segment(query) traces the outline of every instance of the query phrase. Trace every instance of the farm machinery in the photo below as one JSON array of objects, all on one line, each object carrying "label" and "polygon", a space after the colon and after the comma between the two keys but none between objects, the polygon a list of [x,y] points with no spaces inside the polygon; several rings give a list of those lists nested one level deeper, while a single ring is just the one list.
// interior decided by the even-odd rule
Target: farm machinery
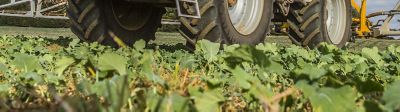
[{"label": "farm machinery", "polygon": [[187,46],[193,47],[199,39],[204,39],[225,44],[247,44],[254,45],[263,42],[270,31],[271,22],[287,22],[289,27],[289,36],[294,43],[303,46],[314,47],[318,46],[320,42],[325,42],[333,44],[339,47],[345,46],[352,34],[351,0],[68,0],[69,4],[67,12],[73,24],[72,31],[83,40],[90,42],[96,42],[117,47],[120,46],[131,45],[136,41],[142,39],[147,41],[155,38],[155,33],[160,26],[162,17],[165,12],[165,7],[171,7],[177,10],[178,19],[181,23],[179,31],[187,40]]},{"label": "farm machinery", "polygon": [[[391,29],[390,26],[395,20],[395,16],[400,14],[400,2],[399,0],[394,8],[394,9],[387,11],[383,11],[373,12],[369,14],[367,14],[367,0],[360,0],[361,4],[359,6],[355,0],[351,0],[351,4],[353,8],[353,16],[352,14],[353,20],[352,19],[353,23],[352,22],[353,28],[353,36],[351,37],[364,38],[378,38],[392,36],[400,36],[400,29]],[[289,28],[288,23],[282,22],[277,22],[272,26],[273,30],[273,33],[278,35],[283,33],[287,33],[287,29]],[[386,16],[386,18],[379,20],[375,23],[371,22],[370,18],[378,17],[379,16]],[[398,21],[400,24],[400,18]]]},{"label": "farm machinery", "polygon": [[[393,36],[400,36],[400,30],[396,29],[392,29],[390,28],[390,24],[394,18],[395,16],[400,14],[400,2],[399,0],[393,10],[387,11],[381,11],[372,13],[368,15],[367,14],[366,9],[367,11],[367,0],[362,0],[361,3],[361,7],[353,0],[352,1],[352,5],[358,14],[358,17],[353,18],[353,22],[357,24],[358,28],[354,30],[357,37],[365,38],[366,37],[373,37],[378,38],[376,37]],[[380,20],[375,24],[374,24],[368,19],[371,18],[376,17],[379,16],[388,16],[384,19]],[[400,19],[397,21],[400,22]]]},{"label": "farm machinery", "polygon": [[[193,48],[198,40],[205,39],[224,44],[247,44],[254,45],[263,42],[268,34],[271,33],[271,27],[273,23],[280,23],[283,28],[294,44],[312,48],[316,47],[322,42],[330,43],[339,47],[343,47],[355,37],[363,38],[392,36],[396,36],[400,35],[400,31],[390,28],[390,23],[394,20],[394,16],[400,14],[400,0],[394,9],[389,11],[383,11],[367,14],[367,0],[359,0],[362,4],[357,4],[356,0],[67,0],[58,0],[60,3],[42,9],[42,2],[47,0],[10,0],[11,3],[0,5],[0,15],[11,16],[16,16],[18,15],[4,13],[3,8],[9,7],[27,2],[30,2],[31,10],[19,17],[26,17],[60,18],[64,19],[66,17],[42,16],[45,11],[67,4],[67,14],[72,24],[71,30],[82,40],[89,42],[95,42],[116,47],[131,45],[136,41],[142,39],[147,41],[155,39],[155,33],[161,25],[163,16],[166,12],[166,7],[176,9],[177,20],[179,21],[180,25],[179,31],[187,41],[187,46]],[[368,19],[377,16],[387,16],[387,18],[376,23]]]}]

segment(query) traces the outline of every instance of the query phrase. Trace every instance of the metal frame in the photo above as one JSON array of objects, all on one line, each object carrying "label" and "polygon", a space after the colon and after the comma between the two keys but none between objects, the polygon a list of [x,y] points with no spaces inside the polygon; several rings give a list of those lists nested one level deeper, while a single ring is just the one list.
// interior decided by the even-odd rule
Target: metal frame
[{"label": "metal frame", "polygon": [[[175,0],[176,4],[176,6],[179,18],[180,17],[194,18],[198,19],[201,18],[200,9],[198,4],[198,0]],[[182,6],[182,2],[183,3],[193,4],[195,6],[193,7],[195,10],[194,14],[186,14],[182,12],[184,12],[183,10],[184,8],[180,6]]]},{"label": "metal frame", "polygon": [[[56,8],[61,7],[68,5],[67,2],[64,2],[56,4],[51,6],[45,7],[43,7],[43,1],[45,0],[10,0],[10,2],[6,4],[0,4],[0,16],[22,17],[33,18],[40,18],[59,19],[69,19],[66,15],[62,16],[49,16],[42,14],[48,11],[50,11]],[[10,8],[21,5],[23,4],[29,4],[29,6],[30,10],[23,10],[25,11],[17,10],[12,10],[19,13],[15,13],[7,12],[6,8]],[[180,22],[177,20],[167,19],[163,19],[162,22],[162,24],[174,25],[180,25]]]},{"label": "metal frame", "polygon": [[[360,17],[354,18],[353,17],[353,22],[355,22],[359,24],[359,28],[356,30],[357,36],[362,38],[369,37],[374,37],[374,38],[378,37],[389,36],[400,36],[400,31],[394,31],[390,29],[390,24],[395,15],[399,15],[400,13],[400,0],[398,1],[396,6],[393,10],[389,11],[383,11],[372,13],[368,15],[367,14],[367,0],[362,0],[361,7],[354,1],[356,0],[352,0],[352,6],[360,13]],[[383,16],[386,15],[387,17],[384,21],[383,19],[383,23],[380,28],[373,28],[375,27],[369,19],[370,18],[378,16]]]},{"label": "metal frame", "polygon": [[361,8],[355,1],[356,0],[352,0],[351,3],[352,7],[355,8],[360,15],[361,16],[354,19],[353,18],[353,22],[361,23],[359,25],[359,26],[358,30],[356,32],[359,37],[365,37],[369,32],[370,34],[371,30],[369,28],[371,22],[370,22],[367,17],[366,19],[367,4],[367,0],[362,0],[361,4]]},{"label": "metal frame", "polygon": [[[58,3],[48,7],[43,7],[43,0],[10,0],[10,2],[6,4],[0,4],[0,16],[4,16],[21,17],[41,18],[58,19],[67,19],[69,18],[65,16],[67,15],[61,16],[52,16],[44,15],[44,13],[50,11],[59,7],[66,7],[67,3],[67,2]],[[27,4],[25,3],[29,3],[29,9],[31,10],[22,10],[24,11],[18,10],[11,10],[14,11],[16,12],[9,12],[10,10],[6,10],[6,8],[10,8],[21,5],[22,4]]]},{"label": "metal frame", "polygon": [[377,16],[386,15],[388,16],[384,21],[382,25],[379,29],[374,29],[373,32],[373,37],[390,36],[398,36],[400,35],[400,31],[392,31],[390,28],[390,24],[393,19],[395,15],[399,15],[400,9],[400,2],[399,0],[395,8],[394,9],[394,10],[386,12],[382,12],[378,15],[372,15],[367,17],[373,17]]}]

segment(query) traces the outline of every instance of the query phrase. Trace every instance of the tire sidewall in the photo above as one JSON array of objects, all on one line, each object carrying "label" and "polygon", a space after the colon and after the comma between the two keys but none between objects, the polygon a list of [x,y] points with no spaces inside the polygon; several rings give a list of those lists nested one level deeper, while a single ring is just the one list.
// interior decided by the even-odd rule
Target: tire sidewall
[{"label": "tire sidewall", "polygon": [[225,0],[215,0],[219,14],[218,16],[219,20],[218,22],[222,24],[222,30],[225,35],[222,36],[228,43],[233,44],[250,44],[254,45],[264,41],[267,33],[269,33],[270,29],[269,28],[273,14],[272,9],[273,11],[273,0],[265,0],[262,16],[262,17],[259,24],[255,30],[256,31],[254,31],[248,35],[244,35],[238,32],[233,25],[233,24],[230,19],[229,15],[228,8],[227,1]]},{"label": "tire sidewall", "polygon": [[346,8],[347,8],[346,15],[347,15],[346,18],[347,18],[346,21],[345,29],[346,29],[343,36],[344,36],[340,43],[338,44],[334,44],[331,40],[328,34],[328,31],[326,22],[325,22],[328,18],[328,11],[325,7],[327,6],[327,4],[326,0],[321,0],[321,12],[322,12],[320,16],[324,18],[321,19],[321,25],[320,29],[324,40],[324,42],[330,42],[328,43],[333,44],[340,48],[346,46],[347,42],[350,40],[351,34],[352,15],[351,10],[351,5],[349,0],[345,0]]}]

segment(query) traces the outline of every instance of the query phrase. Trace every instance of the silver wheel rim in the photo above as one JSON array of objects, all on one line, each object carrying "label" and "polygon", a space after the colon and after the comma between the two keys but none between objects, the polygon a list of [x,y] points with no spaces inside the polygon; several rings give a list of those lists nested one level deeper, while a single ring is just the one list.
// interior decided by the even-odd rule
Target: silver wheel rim
[{"label": "silver wheel rim", "polygon": [[228,10],[230,19],[234,27],[240,34],[244,35],[248,35],[254,32],[257,28],[261,20],[263,13],[264,4],[264,0],[237,0],[235,4],[231,6],[228,5]]},{"label": "silver wheel rim", "polygon": [[326,10],[327,8],[328,17],[326,21],[326,25],[329,38],[333,44],[340,44],[344,37],[344,34],[346,30],[347,13],[346,4],[345,0],[325,0],[327,1],[326,5],[327,3]]}]

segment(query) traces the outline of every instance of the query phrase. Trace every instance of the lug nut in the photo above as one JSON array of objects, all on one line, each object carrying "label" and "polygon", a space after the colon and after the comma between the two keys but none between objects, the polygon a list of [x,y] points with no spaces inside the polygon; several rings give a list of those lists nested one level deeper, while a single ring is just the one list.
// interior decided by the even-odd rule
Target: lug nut
[{"label": "lug nut", "polygon": [[228,6],[231,7],[235,5],[236,5],[237,1],[238,0],[228,0]]}]

